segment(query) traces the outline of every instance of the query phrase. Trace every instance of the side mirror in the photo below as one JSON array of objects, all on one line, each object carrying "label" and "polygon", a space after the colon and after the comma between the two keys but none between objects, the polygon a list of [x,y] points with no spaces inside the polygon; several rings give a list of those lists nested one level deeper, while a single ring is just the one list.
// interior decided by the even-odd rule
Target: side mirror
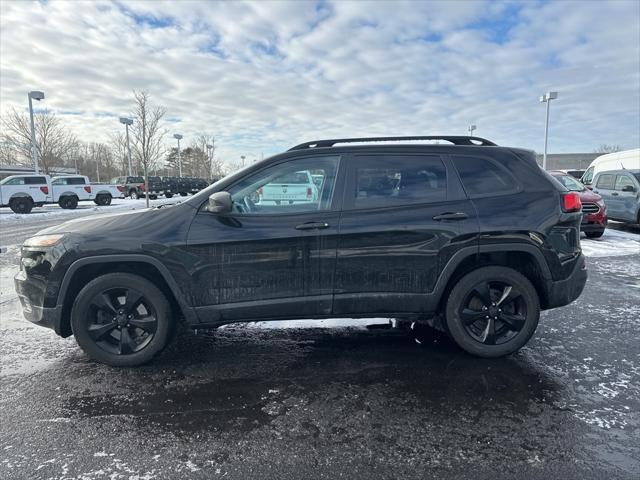
[{"label": "side mirror", "polygon": [[635,192],[636,190],[634,186],[630,185],[625,185],[622,189],[621,191],[624,192]]},{"label": "side mirror", "polygon": [[221,192],[216,192],[210,195],[209,198],[207,210],[212,213],[222,213],[220,214],[229,213],[232,211],[232,200],[231,196],[228,192],[224,191],[219,191]]}]

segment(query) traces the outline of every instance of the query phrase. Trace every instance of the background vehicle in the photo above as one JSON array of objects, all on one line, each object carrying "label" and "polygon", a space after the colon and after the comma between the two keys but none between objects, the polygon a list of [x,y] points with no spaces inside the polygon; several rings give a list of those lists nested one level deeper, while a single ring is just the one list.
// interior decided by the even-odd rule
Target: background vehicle
[{"label": "background vehicle", "polygon": [[[117,184],[124,185],[125,195],[133,199],[141,198],[145,196],[145,191],[144,178],[141,176],[124,176],[122,177],[117,177],[111,180],[111,184]],[[151,199],[156,199],[158,195],[164,194],[163,183],[160,177],[148,177],[149,197]]]},{"label": "background vehicle", "polygon": [[[510,354],[526,344],[537,328],[540,311],[568,304],[581,294],[588,276],[580,245],[581,202],[577,192],[571,192],[537,165],[534,152],[498,146],[478,137],[377,137],[375,145],[351,145],[364,139],[323,140],[302,144],[223,179],[201,193],[173,206],[107,217],[82,219],[52,227],[25,241],[22,250],[22,268],[14,281],[27,320],[53,328],[60,336],[72,335],[91,358],[116,366],[137,365],[151,360],[168,342],[179,316],[192,328],[213,328],[231,322],[279,319],[388,316],[441,328],[465,351],[484,358]],[[263,205],[253,201],[259,191],[276,180],[298,176],[301,171],[311,184],[310,171],[325,177],[312,201]],[[396,144],[436,139],[453,144]],[[95,236],[97,228],[110,231],[110,236]]]},{"label": "background vehicle", "polygon": [[178,188],[178,183],[176,177],[171,177],[165,176],[160,178],[161,179],[165,197],[168,198],[172,198],[172,196],[179,193]]},{"label": "background vehicle", "polygon": [[272,204],[280,205],[282,203],[294,204],[297,203],[307,203],[316,202],[318,197],[318,189],[309,171],[301,171],[297,172],[292,172],[278,178],[275,178],[261,188],[257,193],[257,202],[263,205]]},{"label": "background vehicle", "polygon": [[594,159],[585,172],[581,179],[582,184],[590,187],[596,174],[603,171],[607,171],[625,169],[625,170],[636,169],[640,169],[640,149],[632,149],[603,155]]},{"label": "background vehicle", "polygon": [[157,176],[148,176],[148,193],[150,199],[156,199],[160,195],[164,195],[164,185],[161,177]]},{"label": "background vehicle", "polygon": [[32,175],[11,175],[0,181],[0,206],[9,206],[14,213],[30,213],[34,206],[40,206],[51,201],[53,197],[50,186],[50,177],[46,175]]},{"label": "background vehicle", "polygon": [[59,204],[62,209],[75,209],[79,201],[90,200],[92,197],[92,189],[88,177],[77,175],[71,176],[60,176],[51,178],[51,184],[53,197],[52,201]]},{"label": "background vehicle", "polygon": [[607,225],[607,208],[601,196],[585,187],[582,183],[572,176],[562,171],[551,171],[549,173],[562,183],[569,191],[574,191],[579,193],[582,206],[583,216],[581,225],[581,229],[587,237],[592,238],[602,237]]},{"label": "background vehicle", "polygon": [[567,174],[579,180],[581,179],[584,174],[586,170],[584,169],[560,169],[562,170],[557,170],[559,171]]},{"label": "background vehicle", "polygon": [[632,170],[616,170],[597,173],[594,178],[593,189],[594,193],[600,194],[606,203],[609,217],[614,220],[625,222],[640,224],[640,169],[634,169]]}]

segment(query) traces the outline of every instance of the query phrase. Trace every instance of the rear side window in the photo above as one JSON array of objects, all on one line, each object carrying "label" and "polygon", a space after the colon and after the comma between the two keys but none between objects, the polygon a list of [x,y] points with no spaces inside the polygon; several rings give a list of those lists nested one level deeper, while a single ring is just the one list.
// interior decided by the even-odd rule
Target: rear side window
[{"label": "rear side window", "polygon": [[517,184],[512,176],[503,168],[488,159],[479,157],[453,156],[452,159],[460,175],[465,190],[469,196],[506,193],[514,192],[517,188]]},{"label": "rear side window", "polygon": [[84,185],[85,183],[85,179],[81,177],[70,177],[68,178],[67,179],[67,185]]},{"label": "rear side window", "polygon": [[25,183],[28,184],[45,184],[47,183],[45,177],[35,176],[33,177],[25,177]]},{"label": "rear side window", "polygon": [[354,180],[352,193],[346,200],[346,208],[352,208],[361,209],[413,204],[430,203],[445,201],[447,193],[446,188],[447,179],[445,167],[440,158],[435,156],[389,155],[379,156],[356,156],[353,162]]},{"label": "rear side window", "polygon": [[596,188],[607,189],[613,189],[614,187],[614,183],[615,175],[609,174],[604,174],[599,177],[597,181]]},{"label": "rear side window", "polygon": [[618,175],[616,179],[615,186],[615,190],[621,191],[625,186],[630,186],[635,188],[635,186],[632,179],[627,175]]}]

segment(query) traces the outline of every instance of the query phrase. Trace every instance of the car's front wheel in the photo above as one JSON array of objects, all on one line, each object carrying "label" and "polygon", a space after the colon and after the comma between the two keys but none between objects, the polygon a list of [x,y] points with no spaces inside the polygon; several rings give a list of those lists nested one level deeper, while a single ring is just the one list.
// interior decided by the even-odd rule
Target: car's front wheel
[{"label": "car's front wheel", "polygon": [[112,366],[125,367],[137,366],[148,362],[166,346],[172,331],[173,322],[169,303],[163,293],[150,281],[139,276],[127,273],[111,273],[100,276],[88,283],[78,294],[72,308],[71,315],[72,329],[77,342],[87,355],[93,359]]},{"label": "car's front wheel", "polygon": [[467,352],[480,357],[499,357],[515,352],[527,343],[537,328],[540,312],[539,298],[536,289],[524,275],[510,268],[499,266],[489,266],[476,269],[462,277],[452,289],[446,304],[446,323],[448,331],[456,343]]}]

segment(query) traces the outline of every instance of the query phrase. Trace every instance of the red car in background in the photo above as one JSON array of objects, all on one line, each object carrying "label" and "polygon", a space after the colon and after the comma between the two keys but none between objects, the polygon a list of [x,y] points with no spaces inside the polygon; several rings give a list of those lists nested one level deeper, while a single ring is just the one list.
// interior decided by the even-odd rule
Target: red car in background
[{"label": "red car in background", "polygon": [[562,171],[550,171],[549,173],[568,189],[579,193],[580,198],[582,205],[583,217],[581,225],[581,231],[585,233],[588,238],[596,238],[602,236],[607,225],[607,217],[606,206],[601,196],[589,189],[579,181],[572,176]]}]

